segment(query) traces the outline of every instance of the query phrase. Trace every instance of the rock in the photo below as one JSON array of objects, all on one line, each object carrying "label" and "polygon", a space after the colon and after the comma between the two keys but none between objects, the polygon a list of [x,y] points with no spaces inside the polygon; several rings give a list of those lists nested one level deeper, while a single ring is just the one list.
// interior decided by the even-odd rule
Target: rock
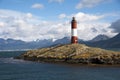
[{"label": "rock", "polygon": [[38,62],[42,61],[47,62],[60,62],[75,63],[91,64],[120,64],[120,52],[111,51],[98,48],[89,47],[83,44],[69,44],[67,45],[61,45],[53,47],[48,48],[44,48],[36,50],[31,50],[20,56],[19,56],[15,58],[21,59],[33,61],[38,61]]}]

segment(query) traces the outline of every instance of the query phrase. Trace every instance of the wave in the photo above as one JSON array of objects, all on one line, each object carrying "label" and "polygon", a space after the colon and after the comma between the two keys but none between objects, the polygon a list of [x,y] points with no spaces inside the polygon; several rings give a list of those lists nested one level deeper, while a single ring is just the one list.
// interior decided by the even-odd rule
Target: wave
[{"label": "wave", "polygon": [[8,63],[17,64],[26,63],[24,64],[30,63],[32,62],[28,61],[27,61],[15,59],[12,57],[8,58],[0,58],[0,63]]}]

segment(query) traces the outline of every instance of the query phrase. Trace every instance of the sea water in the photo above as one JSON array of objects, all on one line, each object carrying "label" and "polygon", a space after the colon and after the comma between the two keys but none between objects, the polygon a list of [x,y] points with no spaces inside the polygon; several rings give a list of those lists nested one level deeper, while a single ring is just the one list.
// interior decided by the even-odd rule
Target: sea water
[{"label": "sea water", "polygon": [[70,64],[66,64],[50,63],[40,63],[28,61],[13,59],[14,56],[17,56],[25,52],[17,51],[13,51],[11,52],[0,52],[0,80],[120,80],[120,67],[118,66],[96,66],[84,65]]}]

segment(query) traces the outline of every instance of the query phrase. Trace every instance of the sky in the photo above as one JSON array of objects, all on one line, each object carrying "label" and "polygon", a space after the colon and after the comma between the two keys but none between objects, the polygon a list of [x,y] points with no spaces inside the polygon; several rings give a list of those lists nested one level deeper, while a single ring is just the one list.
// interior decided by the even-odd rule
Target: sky
[{"label": "sky", "polygon": [[85,40],[89,40],[100,34],[104,34],[110,37],[112,37],[116,35],[116,34],[120,32],[120,0],[0,0],[0,38],[9,39],[7,38],[19,39],[25,41],[34,41],[38,39],[40,40],[43,39],[58,39],[68,36],[66,37],[70,37],[71,35],[71,27],[70,23],[73,16],[76,18],[78,25],[77,24],[78,30],[78,37],[81,39]]}]

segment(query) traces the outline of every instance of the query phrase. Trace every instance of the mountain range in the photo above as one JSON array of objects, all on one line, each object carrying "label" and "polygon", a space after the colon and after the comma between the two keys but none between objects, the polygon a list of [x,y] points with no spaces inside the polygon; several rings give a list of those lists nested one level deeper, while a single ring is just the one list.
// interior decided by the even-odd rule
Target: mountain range
[{"label": "mountain range", "polygon": [[[1,38],[0,39],[0,50],[19,50],[34,49],[46,47],[58,45],[63,44],[69,44],[71,40],[70,37],[64,37],[64,38],[53,41],[52,39],[37,40],[36,41],[26,42],[21,40],[7,39],[6,40]],[[99,35],[94,38],[93,39],[88,41],[84,41],[80,39],[79,38],[79,43],[85,44],[89,46],[95,47],[106,48],[120,48],[120,32],[119,34],[113,37],[114,38],[109,38],[108,36],[104,35]]]},{"label": "mountain range", "polygon": [[101,41],[110,39],[111,38],[103,34],[101,34],[97,36],[91,40],[89,41],[94,42]]},{"label": "mountain range", "polygon": [[26,42],[21,40],[7,39],[7,40],[0,38],[0,50],[21,50],[34,49],[38,48],[47,47],[52,44],[52,40],[50,39],[46,40],[42,40],[36,41]]},{"label": "mountain range", "polygon": [[94,42],[87,42],[86,44],[89,46],[91,46],[103,48],[120,48],[120,33],[115,36],[111,38],[106,40],[102,40]]}]

